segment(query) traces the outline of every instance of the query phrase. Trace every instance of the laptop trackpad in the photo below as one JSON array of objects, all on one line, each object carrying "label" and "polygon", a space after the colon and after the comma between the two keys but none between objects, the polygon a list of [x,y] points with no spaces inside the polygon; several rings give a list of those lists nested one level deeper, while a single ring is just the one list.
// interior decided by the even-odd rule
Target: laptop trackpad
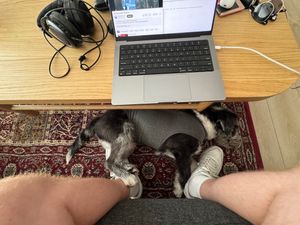
[{"label": "laptop trackpad", "polygon": [[151,102],[174,102],[191,101],[191,93],[189,81],[188,77],[185,75],[171,74],[173,75],[152,75],[144,76],[144,100]]}]

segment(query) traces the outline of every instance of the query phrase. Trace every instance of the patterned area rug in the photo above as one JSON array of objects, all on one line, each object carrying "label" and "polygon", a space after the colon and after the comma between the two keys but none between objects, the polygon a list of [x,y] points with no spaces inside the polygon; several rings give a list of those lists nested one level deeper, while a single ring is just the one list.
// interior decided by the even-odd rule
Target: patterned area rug
[{"label": "patterned area rug", "polygon": [[[102,115],[104,111],[42,111],[39,116],[32,116],[11,112],[0,111],[0,178],[26,172],[43,172],[58,175],[76,176],[85,177],[108,177],[108,171],[104,168],[105,151],[95,138],[88,142],[75,156],[71,161],[69,165],[65,165],[65,156],[67,149],[72,143],[81,130],[87,125],[92,118]],[[167,198],[174,197],[172,191],[173,181],[175,173],[175,162],[173,159],[163,155],[155,155],[153,149],[146,146],[139,146],[129,160],[133,163],[137,165],[144,188],[143,198]],[[242,143],[238,148],[232,149],[228,148],[224,150],[225,155],[224,164],[221,175],[239,171],[263,169],[263,165],[257,143],[248,104],[246,103],[226,103],[225,106],[238,114],[240,123],[240,133],[242,137]],[[206,147],[214,143],[205,143]]]}]

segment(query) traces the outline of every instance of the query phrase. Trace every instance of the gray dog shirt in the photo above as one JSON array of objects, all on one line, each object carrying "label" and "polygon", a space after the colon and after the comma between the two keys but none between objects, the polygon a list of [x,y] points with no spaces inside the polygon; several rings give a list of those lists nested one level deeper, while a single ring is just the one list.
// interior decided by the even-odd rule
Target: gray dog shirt
[{"label": "gray dog shirt", "polygon": [[201,144],[206,137],[206,132],[202,124],[194,115],[184,112],[176,110],[126,110],[126,113],[130,121],[134,123],[136,129],[137,139],[138,143],[144,144],[153,148],[158,149],[163,144],[166,139],[175,134],[181,133],[189,135],[199,140]]}]

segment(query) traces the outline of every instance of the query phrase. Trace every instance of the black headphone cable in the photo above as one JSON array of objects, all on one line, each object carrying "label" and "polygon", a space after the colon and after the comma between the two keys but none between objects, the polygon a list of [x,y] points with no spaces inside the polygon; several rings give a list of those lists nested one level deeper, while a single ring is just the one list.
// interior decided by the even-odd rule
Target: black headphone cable
[{"label": "black headphone cable", "polygon": [[[45,39],[52,48],[56,51],[53,55],[49,63],[49,65],[48,70],[50,75],[54,78],[62,78],[66,76],[67,76],[70,71],[70,65],[67,59],[66,58],[61,52],[66,46],[65,44],[61,47],[58,49],[52,44],[51,43],[48,39],[46,33],[47,32],[43,32],[44,37]],[[66,73],[62,74],[64,75],[58,76],[53,75],[51,67],[52,67],[52,65],[53,61],[57,54],[60,54],[62,56],[66,63],[68,68],[67,69]]]},{"label": "black headphone cable", "polygon": [[[83,3],[87,4],[90,8],[89,11],[92,9],[98,14],[104,24],[104,25],[106,29],[104,29],[102,24],[101,23],[96,17],[91,14],[92,18],[96,20],[100,27],[103,35],[101,39],[99,40],[94,40],[93,38],[89,37],[83,37],[83,39],[85,38],[91,40],[89,41],[81,40],[86,43],[94,43],[97,45],[96,46],[92,48],[79,57],[80,64],[80,68],[85,71],[87,71],[91,69],[99,60],[101,56],[101,49],[100,47],[108,35],[108,31],[107,24],[105,20],[102,16],[93,6],[86,2]],[[65,43],[61,48],[57,49],[47,38],[48,34],[44,31],[43,32],[44,38],[55,51],[54,55],[52,57],[49,63],[49,73],[52,77],[57,78],[62,78],[66,76],[67,76],[71,69],[68,61],[64,55],[60,52],[66,47]],[[67,64],[67,72],[60,76],[57,76],[53,75],[52,70],[52,64],[54,59],[59,53],[64,59]],[[82,62],[86,59],[86,55],[95,49],[98,48],[99,52],[98,56],[94,62],[89,66]],[[58,7],[60,8],[53,9],[47,12],[46,15],[47,15],[54,11],[65,10],[76,10],[84,13],[88,13],[85,11],[80,9],[74,8],[70,8]],[[59,39],[54,36],[52,36],[53,38],[62,43]]]},{"label": "black headphone cable", "polygon": [[[103,42],[96,42],[93,38],[89,37],[84,37],[91,40],[96,44],[96,46],[92,48],[79,57],[80,64],[80,68],[83,70],[87,71],[91,69],[99,60],[101,56],[102,50],[101,52],[101,47],[100,47],[102,43]],[[99,52],[98,56],[94,62],[95,63],[93,63],[89,66],[86,64],[82,62],[86,59],[86,55],[92,51],[96,49],[97,47],[99,51]],[[90,43],[89,41],[88,43]]]},{"label": "black headphone cable", "polygon": [[[85,37],[83,38],[83,42],[90,43],[95,43],[96,45],[96,46],[92,48],[79,57],[80,64],[80,68],[83,70],[87,71],[91,69],[98,61],[100,59],[101,55],[102,52],[100,47],[108,35],[108,31],[107,24],[105,20],[102,16],[93,6],[86,2],[85,2],[89,7],[90,5],[89,11],[92,9],[97,13],[103,22],[106,28],[105,31],[103,27],[103,26],[99,20],[94,16],[91,13],[91,15],[98,23],[99,24],[102,31],[103,36],[102,39],[101,39],[97,41],[95,40],[91,37]],[[95,49],[98,48],[99,52],[97,59],[89,66],[82,62],[86,59],[86,55]],[[91,40],[89,41],[85,41],[84,38]]]}]

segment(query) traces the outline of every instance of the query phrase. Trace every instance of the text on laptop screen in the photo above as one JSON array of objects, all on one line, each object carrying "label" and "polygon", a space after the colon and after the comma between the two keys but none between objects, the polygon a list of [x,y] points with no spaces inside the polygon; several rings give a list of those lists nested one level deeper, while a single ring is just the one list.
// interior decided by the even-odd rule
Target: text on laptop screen
[{"label": "text on laptop screen", "polygon": [[216,0],[113,0],[114,4],[114,9],[112,9],[112,13],[116,35],[118,37],[131,37],[145,35],[178,34],[179,33],[204,32],[211,31],[213,23]]}]

